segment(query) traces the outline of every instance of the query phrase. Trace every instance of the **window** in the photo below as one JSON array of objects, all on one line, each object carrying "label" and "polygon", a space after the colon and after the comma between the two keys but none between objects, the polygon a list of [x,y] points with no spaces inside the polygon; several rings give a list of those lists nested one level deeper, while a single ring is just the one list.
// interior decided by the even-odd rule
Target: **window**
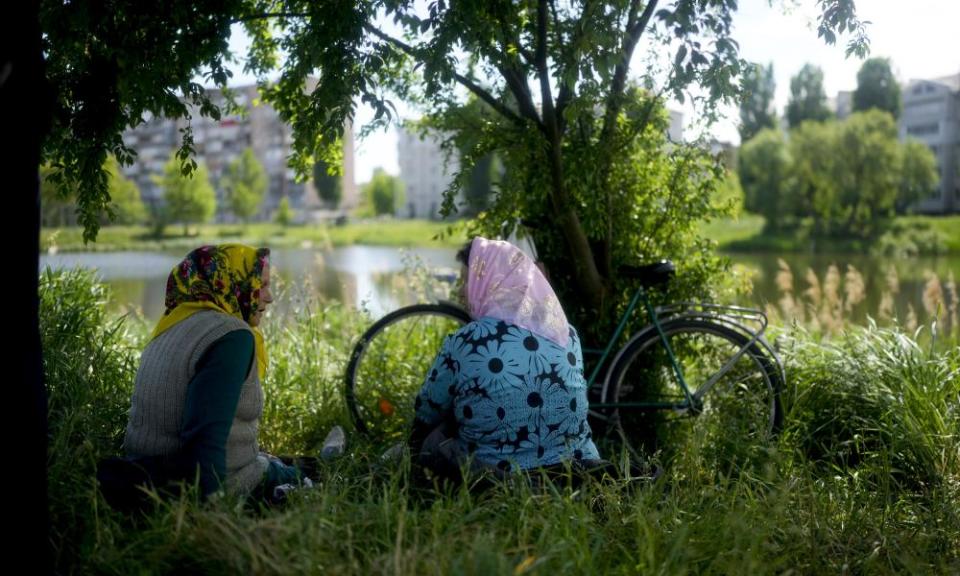
[{"label": "window", "polygon": [[907,127],[907,134],[914,136],[923,136],[939,134],[939,123],[933,123],[929,124],[924,124]]},{"label": "window", "polygon": [[928,114],[932,115],[937,114],[942,114],[943,108],[943,100],[913,100],[905,103],[904,107],[906,111],[913,115]]}]

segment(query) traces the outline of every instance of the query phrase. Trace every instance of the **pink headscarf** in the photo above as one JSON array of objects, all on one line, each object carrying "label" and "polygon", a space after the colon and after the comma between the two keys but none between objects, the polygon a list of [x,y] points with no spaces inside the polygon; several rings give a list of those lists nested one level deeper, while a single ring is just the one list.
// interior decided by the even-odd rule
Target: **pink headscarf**
[{"label": "pink headscarf", "polygon": [[516,246],[504,241],[496,241],[478,237],[471,244],[466,288],[468,309],[473,318],[492,317],[517,325],[565,347],[569,340],[569,326],[559,301],[550,285],[534,262]]}]

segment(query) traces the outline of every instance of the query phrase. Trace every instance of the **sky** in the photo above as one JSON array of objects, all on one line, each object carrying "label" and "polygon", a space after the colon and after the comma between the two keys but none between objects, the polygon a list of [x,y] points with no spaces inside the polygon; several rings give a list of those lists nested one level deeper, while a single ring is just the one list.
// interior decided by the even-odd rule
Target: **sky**
[{"label": "sky", "polygon": [[[840,37],[836,45],[828,45],[816,35],[816,0],[741,0],[734,21],[734,38],[739,42],[741,56],[750,61],[773,64],[776,81],[776,103],[778,114],[782,115],[788,101],[790,78],[807,62],[815,64],[823,68],[825,91],[829,97],[841,90],[853,90],[856,86],[856,74],[862,63],[858,58],[845,56],[845,37]],[[960,73],[960,0],[857,0],[858,17],[871,22],[867,28],[871,46],[870,56],[891,58],[895,75],[902,83],[912,79],[937,77]],[[356,179],[359,184],[368,181],[374,169],[380,167],[393,174],[398,174],[396,133],[392,131],[378,132],[356,142]],[[670,102],[667,107],[684,112],[685,137],[695,137],[703,131],[720,140],[737,144],[737,108],[731,107],[724,110],[726,118],[709,127],[700,126],[697,113],[691,106]],[[237,27],[231,41],[231,50],[242,55],[250,42]],[[253,78],[243,75],[238,66],[231,84],[238,85],[253,83]],[[362,108],[358,110],[356,125],[371,117],[370,111]],[[642,70],[642,54],[637,53],[632,70]],[[401,105],[401,114],[410,113]]]}]

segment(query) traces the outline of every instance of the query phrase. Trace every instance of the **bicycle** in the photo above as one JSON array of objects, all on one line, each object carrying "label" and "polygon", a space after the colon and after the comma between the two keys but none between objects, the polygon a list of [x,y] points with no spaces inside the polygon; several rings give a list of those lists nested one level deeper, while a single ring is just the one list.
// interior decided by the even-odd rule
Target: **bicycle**
[{"label": "bicycle", "polygon": [[[585,357],[597,358],[587,380],[592,429],[613,427],[632,457],[640,461],[658,445],[678,442],[676,435],[697,436],[705,445],[745,454],[764,445],[782,428],[783,416],[780,394],[785,382],[785,372],[775,350],[764,337],[768,319],[761,310],[700,302],[684,302],[655,307],[650,303],[649,290],[668,283],[676,272],[673,263],[665,260],[645,266],[620,268],[620,273],[638,282],[638,287],[603,349],[583,349]],[[355,344],[346,371],[346,402],[353,422],[360,433],[397,441],[410,429],[414,399],[444,338],[471,319],[466,311],[453,303],[441,301],[434,304],[417,304],[395,310],[374,323]],[[634,332],[620,348],[616,346],[641,303],[651,323]],[[654,447],[644,439],[656,438]]]}]

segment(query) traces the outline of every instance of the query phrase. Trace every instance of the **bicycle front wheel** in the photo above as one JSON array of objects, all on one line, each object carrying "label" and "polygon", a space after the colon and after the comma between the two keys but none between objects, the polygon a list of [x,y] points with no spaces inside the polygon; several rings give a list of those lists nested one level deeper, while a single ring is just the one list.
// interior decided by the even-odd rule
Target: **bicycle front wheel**
[{"label": "bicycle front wheel", "polygon": [[688,403],[662,338],[655,329],[629,343],[611,369],[611,376],[604,388],[604,401],[613,404],[611,420],[631,455],[637,459],[660,450],[669,460],[679,454],[707,457],[714,463],[726,463],[738,466],[763,455],[781,426],[783,417],[780,396],[782,385],[778,361],[744,334],[724,325],[705,320],[677,319],[663,323],[662,328],[693,399],[693,403]]},{"label": "bicycle front wheel", "polygon": [[380,319],[364,333],[354,348],[347,367],[345,381],[345,399],[351,417],[357,430],[378,439],[397,441],[409,433],[414,411],[414,398],[422,385],[445,337],[471,320],[465,310],[449,304],[418,304],[399,309]]}]

